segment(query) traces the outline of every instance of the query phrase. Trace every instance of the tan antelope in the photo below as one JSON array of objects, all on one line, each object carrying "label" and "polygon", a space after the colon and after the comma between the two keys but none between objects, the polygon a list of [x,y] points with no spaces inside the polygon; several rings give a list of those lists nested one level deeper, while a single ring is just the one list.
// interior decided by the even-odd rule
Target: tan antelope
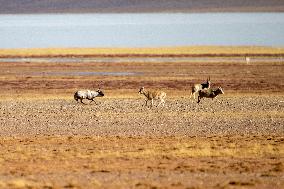
[{"label": "tan antelope", "polygon": [[219,87],[215,89],[209,88],[210,89],[205,89],[201,90],[198,92],[199,94],[197,103],[199,103],[202,98],[212,98],[212,100],[220,94],[224,94],[224,92],[222,88],[220,87]]},{"label": "tan antelope", "polygon": [[149,91],[144,89],[146,88],[142,87],[141,89],[140,87],[139,93],[144,95],[146,98],[146,104],[145,104],[147,107],[148,101],[152,100],[151,101],[151,108],[154,104],[154,100],[160,100],[159,105],[158,103],[157,107],[162,104],[163,108],[165,103],[166,94],[165,92],[158,90]]},{"label": "tan antelope", "polygon": [[210,88],[211,83],[210,78],[210,76],[205,83],[198,84],[194,84],[192,87],[191,93],[190,95],[190,99],[193,95],[194,100],[195,98],[195,94],[199,92],[200,90]]}]

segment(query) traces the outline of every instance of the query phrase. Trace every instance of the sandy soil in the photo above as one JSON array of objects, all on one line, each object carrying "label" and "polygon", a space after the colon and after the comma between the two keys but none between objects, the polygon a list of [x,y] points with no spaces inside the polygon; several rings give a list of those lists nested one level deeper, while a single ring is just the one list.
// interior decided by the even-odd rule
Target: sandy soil
[{"label": "sandy soil", "polygon": [[[284,184],[284,127],[283,62],[259,62],[247,65],[242,62],[227,63],[189,62],[176,62],[103,63],[81,62],[75,63],[1,62],[0,79],[0,188],[192,188],[261,188],[281,189]],[[205,99],[199,104],[189,98],[189,88],[192,83],[204,81],[209,74],[214,86],[223,86],[225,93],[213,100]],[[141,85],[153,88],[162,88],[168,95],[165,107],[144,107],[144,97],[137,93]],[[96,88],[100,85],[105,93],[105,97],[97,98],[95,103],[84,105],[76,102],[73,98],[74,90],[81,88]],[[102,75],[67,75],[76,72],[142,72],[144,75],[122,75],[118,76]],[[45,74],[64,72],[68,74]]]}]

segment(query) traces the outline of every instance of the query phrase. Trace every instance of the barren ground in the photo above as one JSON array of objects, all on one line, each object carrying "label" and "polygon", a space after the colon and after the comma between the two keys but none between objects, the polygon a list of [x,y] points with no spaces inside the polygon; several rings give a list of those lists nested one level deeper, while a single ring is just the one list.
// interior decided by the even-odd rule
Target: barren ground
[{"label": "barren ground", "polygon": [[[43,62],[39,61],[9,62],[0,62],[0,96],[0,188],[205,188],[284,188],[284,128],[283,61],[253,61],[249,65],[242,61],[222,61],[216,62],[191,60],[136,62],[120,60],[114,64],[111,59],[104,62]],[[205,99],[199,104],[189,98],[190,86],[196,82],[202,82],[210,75],[213,87],[222,86],[226,93],[213,100]],[[137,93],[140,86],[163,89],[168,94],[165,107],[143,107],[144,99]],[[75,102],[72,97],[75,90],[83,88],[96,88],[101,87],[106,96],[98,99],[93,103],[86,105]],[[115,75],[109,73],[135,73]]]}]

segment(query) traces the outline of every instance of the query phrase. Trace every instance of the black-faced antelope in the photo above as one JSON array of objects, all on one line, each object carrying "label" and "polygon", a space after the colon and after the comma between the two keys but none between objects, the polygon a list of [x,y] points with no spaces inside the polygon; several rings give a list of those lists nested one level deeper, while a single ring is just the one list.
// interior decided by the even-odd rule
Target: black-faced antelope
[{"label": "black-faced antelope", "polygon": [[95,96],[96,97],[103,97],[104,95],[104,94],[99,88],[97,91],[85,90],[80,90],[76,92],[75,91],[74,98],[78,103],[78,101],[80,98],[80,102],[84,104],[83,101],[83,99],[91,100],[91,102],[94,101]]},{"label": "black-faced antelope", "polygon": [[190,95],[190,99],[193,95],[194,100],[195,98],[195,94],[199,92],[200,90],[205,89],[209,89],[211,84],[210,77],[209,77],[205,83],[198,84],[194,84],[192,87],[191,93]]},{"label": "black-faced antelope", "polygon": [[151,90],[145,90],[145,89],[143,86],[141,89],[140,87],[139,93],[144,95],[146,97],[146,101],[145,103],[147,104],[145,104],[147,107],[148,101],[152,100],[151,101],[151,106],[155,105],[154,104],[154,100],[160,100],[159,105],[158,103],[157,107],[162,104],[163,108],[165,103],[166,94],[165,92],[158,90],[149,91]]},{"label": "black-faced antelope", "polygon": [[224,92],[222,88],[220,87],[219,87],[215,89],[209,88],[210,89],[205,89],[201,90],[198,92],[199,94],[197,103],[199,103],[202,98],[212,98],[212,100],[220,94],[224,94]]}]

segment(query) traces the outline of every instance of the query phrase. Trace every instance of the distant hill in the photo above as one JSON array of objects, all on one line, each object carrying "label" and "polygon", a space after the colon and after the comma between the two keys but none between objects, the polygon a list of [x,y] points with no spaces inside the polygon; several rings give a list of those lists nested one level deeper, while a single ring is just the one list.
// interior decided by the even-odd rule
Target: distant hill
[{"label": "distant hill", "polygon": [[268,12],[284,12],[284,0],[0,0],[0,14],[43,13],[111,13],[134,12],[140,13],[145,12],[261,12],[259,11]]}]

